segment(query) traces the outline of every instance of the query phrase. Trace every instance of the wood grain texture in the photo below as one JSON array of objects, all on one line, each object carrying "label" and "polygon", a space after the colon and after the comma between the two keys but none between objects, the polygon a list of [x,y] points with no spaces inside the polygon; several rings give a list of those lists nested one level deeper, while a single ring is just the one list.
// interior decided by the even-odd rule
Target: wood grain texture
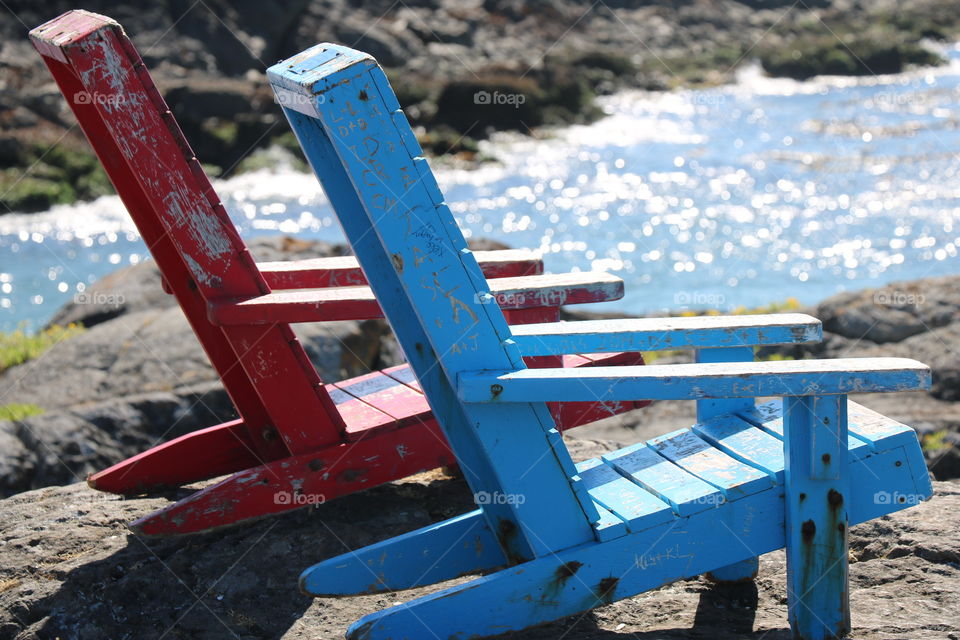
[{"label": "wood grain texture", "polygon": [[[258,262],[257,266],[272,290],[333,287],[342,286],[356,286],[368,284],[359,264],[354,256],[335,256],[299,260]],[[525,249],[507,249],[504,250],[478,251],[474,253],[486,278],[514,277],[543,274],[542,258],[539,252]]]},{"label": "wood grain texture", "polygon": [[[218,326],[259,325],[278,323],[300,323],[379,318],[384,316],[373,291],[367,286],[352,286],[317,289],[303,289],[278,291],[241,299],[230,299],[209,301],[209,320]],[[582,272],[569,274],[547,274],[530,276],[497,278],[490,281],[489,291],[477,294],[484,303],[495,304],[505,310],[556,308],[565,305],[594,303],[620,299],[624,292],[622,279],[604,273]]]},{"label": "wood grain texture", "polygon": [[624,367],[595,367],[572,370],[552,369],[530,369],[505,372],[475,372],[461,374],[458,387],[459,395],[464,402],[503,403],[563,399],[572,400],[608,399],[613,400],[648,399],[652,400],[814,395],[900,391],[924,389],[930,386],[930,368],[913,360],[901,358],[844,358],[827,360],[649,365],[640,368]]},{"label": "wood grain texture", "polygon": [[525,355],[547,355],[561,353],[591,353],[609,351],[652,351],[694,348],[730,347],[815,342],[822,340],[822,328],[819,320],[803,314],[769,314],[761,315],[610,319],[527,325],[513,329],[513,338]]}]

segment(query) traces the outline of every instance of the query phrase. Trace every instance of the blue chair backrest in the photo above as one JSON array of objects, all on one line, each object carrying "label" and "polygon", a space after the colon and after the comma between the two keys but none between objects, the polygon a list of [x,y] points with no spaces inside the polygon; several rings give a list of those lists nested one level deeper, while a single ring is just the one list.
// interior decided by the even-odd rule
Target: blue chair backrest
[{"label": "blue chair backrest", "polygon": [[472,488],[509,559],[519,562],[592,539],[592,523],[599,518],[544,403],[492,405],[461,404],[454,391],[458,374],[465,371],[521,369],[525,366],[503,315],[459,229],[383,71],[369,55],[339,45],[321,44],[268,69],[270,81],[297,137],[333,205],[345,233],[414,370]]}]

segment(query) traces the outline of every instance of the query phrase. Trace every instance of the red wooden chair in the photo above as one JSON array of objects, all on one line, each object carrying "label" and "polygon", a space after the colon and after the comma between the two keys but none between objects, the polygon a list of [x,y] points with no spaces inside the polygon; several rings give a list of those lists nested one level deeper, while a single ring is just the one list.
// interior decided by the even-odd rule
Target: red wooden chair
[{"label": "red wooden chair", "polygon": [[[227,390],[240,418],[168,441],[91,476],[87,482],[96,489],[122,494],[134,494],[234,474],[132,524],[134,529],[147,535],[196,532],[319,502],[437,467],[455,465],[455,460],[410,369],[406,365],[324,385],[289,324],[383,317],[354,257],[256,264],[237,232],[130,40],[114,20],[84,11],[71,11],[33,30],[30,35],[130,213],[163,276],[165,289],[174,295]],[[485,277],[495,278],[492,292],[512,323],[557,321],[560,304],[592,303],[622,297],[623,282],[604,273],[543,275],[541,259],[529,251],[477,252]],[[552,403],[556,423],[568,429],[642,405],[634,402]],[[643,363],[638,352],[562,357],[564,367]],[[536,366],[559,366],[560,356],[540,356],[530,362]]]}]

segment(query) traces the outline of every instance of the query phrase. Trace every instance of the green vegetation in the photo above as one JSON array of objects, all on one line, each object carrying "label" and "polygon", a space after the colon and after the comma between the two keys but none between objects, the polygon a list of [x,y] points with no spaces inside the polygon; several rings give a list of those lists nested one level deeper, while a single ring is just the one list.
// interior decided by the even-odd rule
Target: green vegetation
[{"label": "green vegetation", "polygon": [[0,372],[35,358],[57,343],[83,332],[84,328],[78,325],[71,324],[66,326],[53,326],[33,334],[28,334],[21,329],[8,333],[0,333]]},{"label": "green vegetation", "polygon": [[741,306],[733,310],[733,315],[748,315],[781,313],[794,312],[802,308],[802,306],[798,299],[794,297],[789,297],[782,301],[775,301],[766,305],[753,308],[749,308]]},{"label": "green vegetation", "polygon": [[927,49],[918,43],[905,40],[900,34],[888,29],[874,29],[863,33],[845,33],[837,35],[801,34],[787,41],[785,46],[762,48],[760,52],[761,62],[765,71],[775,76],[784,76],[802,80],[818,75],[846,75],[850,76],[898,73],[910,65],[928,66],[942,64],[943,60],[939,55]]},{"label": "green vegetation", "polygon": [[27,417],[43,414],[44,410],[40,407],[34,404],[10,403],[11,404],[0,405],[0,421],[12,421],[21,420]]},{"label": "green vegetation", "polygon": [[112,192],[112,187],[96,156],[86,149],[73,147],[63,143],[48,147],[35,143],[26,143],[12,157],[3,159],[8,168],[0,169],[0,213],[11,211],[28,212],[48,209],[54,205],[95,198]]},{"label": "green vegetation", "polygon": [[902,5],[895,8],[878,10],[861,15],[852,15],[839,10],[826,12],[819,18],[812,16],[779,25],[758,51],[764,70],[773,75],[805,79],[819,74],[862,75],[897,73],[912,65],[922,66],[943,64],[944,60],[939,55],[923,46],[923,39],[946,41],[960,35],[960,15],[954,3],[943,1],[914,6]]},{"label": "green vegetation", "polygon": [[646,364],[652,364],[658,360],[669,357],[675,357],[685,353],[683,350],[665,350],[661,351],[646,351],[641,353]]},{"label": "green vegetation", "polygon": [[949,429],[943,429],[928,433],[921,436],[921,443],[923,452],[935,454],[953,446],[951,443],[947,442],[946,437],[949,433]]},{"label": "green vegetation", "polygon": [[672,89],[682,87],[704,87],[715,86],[732,80],[731,73],[745,60],[749,60],[749,53],[743,45],[737,43],[713,47],[700,52],[683,55],[651,57],[646,58],[642,66],[642,76],[649,78],[666,78],[665,85],[660,86],[652,82],[650,88]]}]

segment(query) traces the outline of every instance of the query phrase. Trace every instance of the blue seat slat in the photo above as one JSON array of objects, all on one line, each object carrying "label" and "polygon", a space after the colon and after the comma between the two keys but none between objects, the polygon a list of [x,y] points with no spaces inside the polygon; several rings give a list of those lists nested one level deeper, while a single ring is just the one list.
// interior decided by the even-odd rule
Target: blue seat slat
[{"label": "blue seat slat", "polygon": [[693,430],[700,436],[729,455],[764,471],[778,482],[782,481],[782,472],[784,467],[783,442],[765,431],[735,415],[726,414],[693,426]]},{"label": "blue seat slat", "polygon": [[647,444],[661,455],[691,474],[720,489],[726,500],[735,500],[773,486],[773,481],[769,475],[730,456],[699,437],[689,429],[684,429],[649,440]]},{"label": "blue seat slat", "polygon": [[606,541],[626,535],[629,531],[625,522],[618,516],[607,509],[600,503],[594,501],[593,503],[599,515],[599,520],[594,525],[594,529],[600,541]]},{"label": "blue seat slat", "polygon": [[634,482],[626,478],[598,457],[577,464],[578,475],[593,499],[624,521],[631,532],[640,531],[674,518],[672,507]]},{"label": "blue seat slat", "polygon": [[848,415],[850,434],[861,440],[875,451],[878,442],[883,441],[889,447],[894,438],[896,442],[906,444],[917,439],[916,433],[912,428],[876,412],[855,402],[848,402]]},{"label": "blue seat slat", "polygon": [[722,503],[724,499],[719,490],[674,464],[643,443],[639,443],[601,457],[603,460],[623,475],[669,504],[677,515],[683,516],[691,515]]},{"label": "blue seat slat", "polygon": [[[758,405],[753,409],[742,413],[741,417],[779,439],[783,439],[782,405],[779,400]],[[848,427],[850,432],[848,436],[848,449],[856,460],[870,453],[872,449],[865,441],[852,435],[857,425],[852,418],[848,418]]]}]

